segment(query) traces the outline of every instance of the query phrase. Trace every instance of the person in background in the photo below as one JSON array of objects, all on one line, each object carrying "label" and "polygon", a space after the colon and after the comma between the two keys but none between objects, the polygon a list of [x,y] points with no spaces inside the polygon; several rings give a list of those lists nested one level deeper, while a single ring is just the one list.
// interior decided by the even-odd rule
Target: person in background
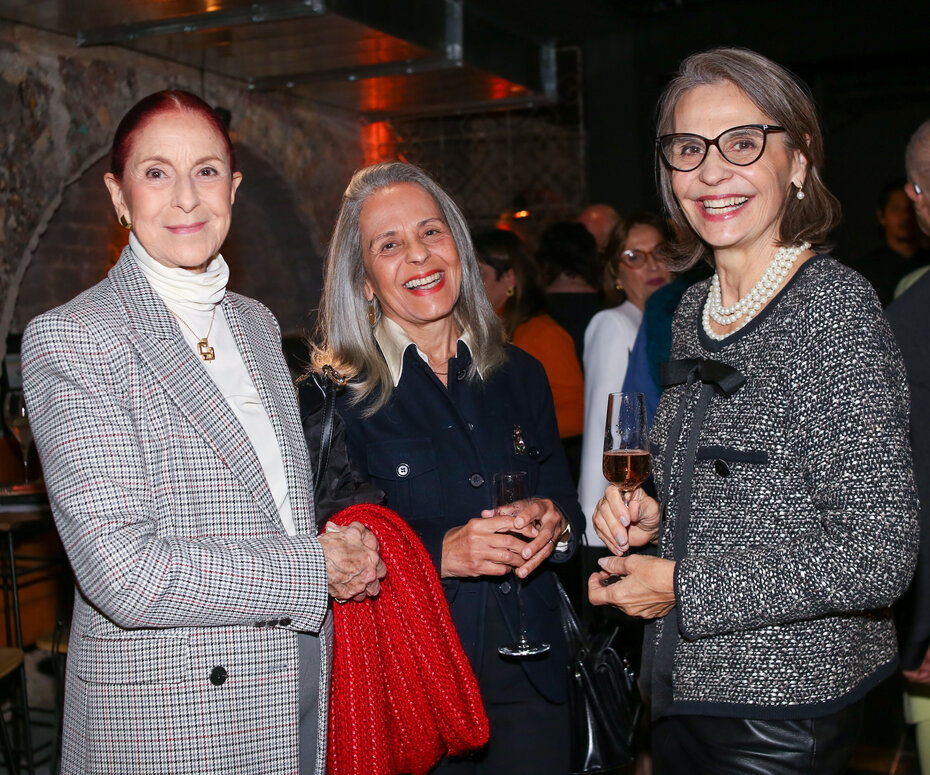
[{"label": "person in background", "polygon": [[[485,291],[465,220],[454,202],[425,172],[411,165],[392,161],[357,171],[346,190],[329,250],[313,367],[319,371],[328,364],[350,380],[337,403],[353,468],[386,494],[386,505],[400,514],[423,542],[441,578],[455,625],[478,680],[490,723],[490,744],[476,759],[441,762],[438,772],[563,775],[569,768],[568,648],[562,631],[553,566],[570,558],[585,527],[562,449],[552,397],[545,371],[537,360],[505,342],[501,325]],[[494,473],[525,470],[531,498],[492,510]],[[531,659],[504,659],[497,648],[515,640],[522,620],[530,637],[551,644],[549,652]]]},{"label": "person in background", "polygon": [[661,366],[670,359],[673,316],[684,293],[694,282],[709,277],[711,273],[707,264],[702,262],[681,273],[674,274],[671,282],[652,293],[646,301],[642,319],[630,354],[622,389],[625,392],[642,392],[645,397],[648,423],[652,424],[662,391],[660,375]]},{"label": "person in background", "polygon": [[606,204],[591,204],[582,210],[576,220],[583,225],[595,239],[598,251],[603,252],[611,234],[620,219],[619,213],[612,207]]},{"label": "person in background", "polygon": [[241,180],[228,135],[210,107],[188,91],[162,91],[144,98],[125,115],[115,132],[110,171],[104,176],[118,219],[129,231],[129,244],[106,279],[64,305],[32,320],[24,334],[22,362],[24,389],[54,518],[77,582],[65,690],[61,772],[70,775],[100,772],[242,773],[261,772],[323,773],[325,766],[331,620],[327,614],[331,598],[359,600],[378,593],[384,570],[375,536],[358,523],[317,536],[310,468],[292,383],[282,355],[277,321],[261,303],[226,291],[229,270],[219,251],[230,227],[232,205]]},{"label": "person in background", "polygon": [[600,260],[595,239],[581,223],[568,221],[552,223],[542,233],[536,258],[547,295],[550,315],[572,335],[579,361],[583,363],[584,333],[589,321],[602,307],[602,301],[598,291]]},{"label": "person in background", "polygon": [[[919,513],[920,535],[920,554],[914,579],[907,592],[895,607],[901,653],[901,666],[906,683],[904,696],[905,716],[908,722],[916,725],[917,748],[923,773],[930,773],[930,506],[930,370],[930,275],[924,275],[885,310],[904,358],[911,395],[911,437],[918,494],[922,507]],[[908,178],[906,193],[914,203],[917,220],[923,233],[930,236],[930,166],[930,119],[915,131],[907,147],[905,161]]]},{"label": "person in background", "polygon": [[[876,212],[876,217],[881,230],[882,246],[861,257],[853,266],[868,279],[875,289],[882,304],[887,305],[898,295],[897,288],[902,279],[918,270],[923,270],[930,260],[930,254],[921,247],[921,233],[918,227],[913,204],[906,193],[904,180],[897,180],[888,184],[883,188]],[[916,278],[912,278],[905,287]]]},{"label": "person in background", "polygon": [[[608,240],[603,282],[605,297],[615,305],[599,312],[592,318],[585,332],[584,366],[585,370],[584,430],[579,493],[579,499],[585,516],[591,515],[609,482],[603,477],[602,466],[607,398],[610,393],[620,391],[623,387],[629,356],[639,329],[647,299],[656,291],[669,283],[672,276],[662,256],[666,240],[663,222],[652,214],[643,213],[619,220]],[[603,549],[604,545],[592,527],[588,526],[587,537],[589,547]]]},{"label": "person in background", "polygon": [[[823,140],[812,98],[793,74],[757,53],[724,47],[688,57],[661,97],[657,132],[660,195],[682,238],[672,247],[684,267],[704,258],[714,264],[715,276],[688,289],[675,316],[671,360],[663,371],[664,390],[651,432],[657,501],[636,490],[628,508],[616,486],[609,486],[594,515],[596,530],[614,554],[589,581],[589,598],[648,620],[641,681],[651,700],[656,775],[744,772],[841,775],[856,744],[865,694],[898,669],[898,652],[890,606],[909,583],[917,552],[916,496],[908,431],[908,394],[903,362],[875,292],[859,274],[822,252],[825,238],[839,218],[839,204],[822,182]],[[623,553],[656,542],[659,556]]]},{"label": "person in background", "polygon": [[548,315],[546,295],[539,286],[537,268],[519,238],[514,233],[502,230],[490,230],[475,235],[473,241],[482,279],[491,304],[501,319],[507,340],[539,360],[546,372],[553,395],[560,436],[564,443],[572,444],[571,439],[581,436],[583,425],[584,381],[571,336]]}]

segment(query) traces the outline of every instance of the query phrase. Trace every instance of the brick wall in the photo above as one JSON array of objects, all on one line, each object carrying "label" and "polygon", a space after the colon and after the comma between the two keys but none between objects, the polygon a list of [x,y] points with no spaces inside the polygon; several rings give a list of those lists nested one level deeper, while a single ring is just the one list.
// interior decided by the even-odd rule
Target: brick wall
[{"label": "brick wall", "polygon": [[113,131],[124,112],[141,97],[163,88],[186,88],[232,111],[232,132],[245,176],[234,211],[234,225],[223,251],[231,265],[231,288],[261,298],[279,317],[285,331],[299,330],[319,296],[322,256],[346,182],[361,162],[359,128],[355,119],[324,113],[285,95],[251,93],[240,84],[115,47],[78,49],[72,39],[0,22],[0,305],[0,351],[9,332],[18,333],[34,314],[61,303],[104,275],[127,238],[115,220],[102,179]]}]

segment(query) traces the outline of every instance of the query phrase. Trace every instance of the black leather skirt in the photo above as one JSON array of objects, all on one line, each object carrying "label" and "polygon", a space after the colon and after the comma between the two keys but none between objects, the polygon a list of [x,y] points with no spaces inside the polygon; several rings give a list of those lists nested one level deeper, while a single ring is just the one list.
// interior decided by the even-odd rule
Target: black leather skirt
[{"label": "black leather skirt", "polygon": [[833,714],[809,719],[765,720],[688,715],[664,717],[653,722],[653,768],[656,775],[843,775],[858,739],[862,716],[862,700]]}]

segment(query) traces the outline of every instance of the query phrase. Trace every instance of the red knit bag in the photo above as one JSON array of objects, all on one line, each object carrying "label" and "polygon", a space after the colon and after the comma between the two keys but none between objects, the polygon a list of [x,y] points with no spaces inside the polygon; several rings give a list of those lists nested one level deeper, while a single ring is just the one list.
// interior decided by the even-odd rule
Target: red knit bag
[{"label": "red knit bag", "polygon": [[398,514],[381,506],[363,504],[346,508],[330,520],[344,527],[357,520],[376,535],[387,570],[378,597],[334,606],[335,636],[329,718],[327,772],[331,775],[425,775],[445,753],[456,757],[486,744],[490,731],[476,679],[455,630],[439,578],[424,546]]}]

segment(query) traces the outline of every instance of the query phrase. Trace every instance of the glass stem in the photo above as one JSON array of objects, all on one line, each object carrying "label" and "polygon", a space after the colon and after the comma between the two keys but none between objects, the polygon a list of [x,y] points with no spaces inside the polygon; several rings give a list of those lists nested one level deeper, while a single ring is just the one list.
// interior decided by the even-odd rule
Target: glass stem
[{"label": "glass stem", "polygon": [[517,576],[516,588],[519,622],[520,627],[519,638],[521,643],[527,643],[527,634],[525,612],[522,598],[523,586],[523,581]]}]

